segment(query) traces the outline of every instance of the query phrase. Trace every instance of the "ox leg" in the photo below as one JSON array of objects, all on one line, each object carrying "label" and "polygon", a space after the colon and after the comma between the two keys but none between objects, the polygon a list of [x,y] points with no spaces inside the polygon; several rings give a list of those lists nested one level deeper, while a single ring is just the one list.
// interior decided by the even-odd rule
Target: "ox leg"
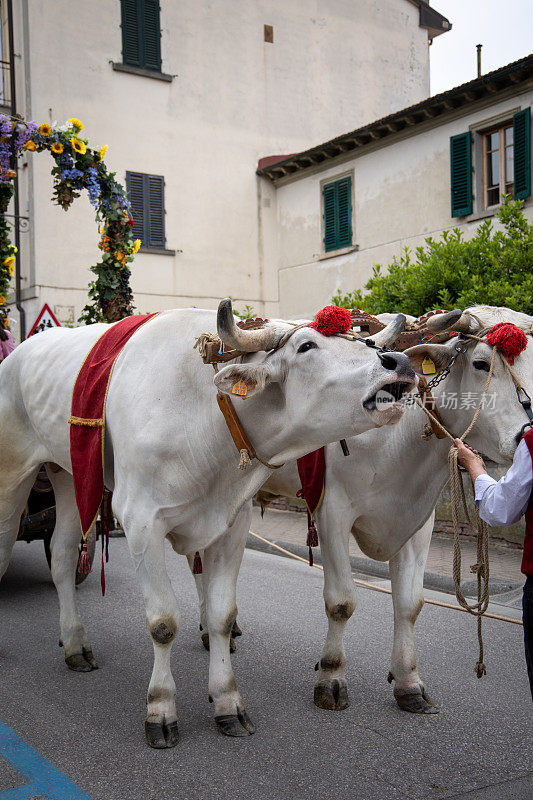
[{"label": "ox leg", "polygon": [[145,721],[145,735],[149,746],[158,749],[174,747],[178,741],[178,731],[175,701],[176,689],[170,666],[170,660],[172,644],[178,632],[179,622],[179,611],[178,604],[166,571],[164,550],[165,532],[156,530],[154,525],[139,526],[125,525],[125,531],[132,559],[140,582],[145,604],[147,624],[153,645],[154,655],[154,664],[147,695],[147,715]]},{"label": "ox leg", "polygon": [[415,622],[424,604],[423,589],[423,578],[434,522],[434,513],[429,520],[410,539],[389,562],[394,612],[394,640],[389,677],[389,682],[395,681],[394,696],[400,708],[415,713],[438,713],[438,710],[428,695],[419,675],[415,656],[414,635]]},{"label": "ox leg", "polygon": [[[208,652],[209,650],[209,634],[208,629],[206,604],[203,579],[203,574],[194,574],[193,570],[194,560],[194,556],[188,555],[187,560],[192,574],[195,581],[196,589],[198,597],[200,613],[200,621],[199,628],[203,645]],[[230,653],[236,652],[235,638],[243,634],[236,621],[234,621],[231,634],[230,643]],[[203,551],[201,554],[203,560]]]},{"label": "ox leg", "polygon": [[19,532],[21,518],[38,471],[38,466],[34,466],[24,478],[19,478],[10,474],[7,468],[1,473],[0,482],[0,579],[8,568],[14,544]]},{"label": "ox leg", "polygon": [[346,679],[346,660],[343,642],[344,633],[347,622],[355,610],[356,599],[349,558],[350,527],[352,520],[348,518],[349,509],[342,520],[332,518],[333,512],[338,516],[338,508],[342,506],[334,501],[328,493],[328,504],[323,503],[323,507],[318,514],[317,525],[324,571],[324,590],[323,594],[328,622],[328,631],[321,657],[315,668],[318,672],[318,679],[314,689],[314,704],[322,709],[339,711],[347,708],[350,704]]},{"label": "ox leg", "polygon": [[76,597],[75,578],[79,554],[78,549],[81,533],[79,516],[76,504],[73,479],[71,475],[64,471],[54,472],[46,470],[54,490],[56,509],[56,523],[50,545],[51,549],[51,573],[58,595],[60,614],[60,643],[64,647],[65,661],[69,669],[80,672],[89,672],[98,668],[78,610]]},{"label": "ox leg", "polygon": [[246,508],[240,514],[232,528],[204,551],[204,592],[205,590],[210,653],[209,682],[209,699],[214,705],[215,721],[221,733],[229,736],[240,737],[251,735],[256,730],[247,713],[242,699],[238,691],[231,663],[230,652],[231,631],[237,615],[236,596],[236,584],[250,522],[250,509]]}]

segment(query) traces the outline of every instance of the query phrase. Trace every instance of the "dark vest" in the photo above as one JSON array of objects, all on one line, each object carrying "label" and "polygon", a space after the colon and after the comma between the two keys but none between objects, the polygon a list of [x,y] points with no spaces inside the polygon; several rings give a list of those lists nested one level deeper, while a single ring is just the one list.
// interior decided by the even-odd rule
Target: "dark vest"
[{"label": "dark vest", "polygon": [[[533,576],[533,493],[532,491],[525,516],[526,528],[523,556],[521,570],[526,575]],[[529,429],[523,437],[529,450],[533,462],[533,429]]]}]

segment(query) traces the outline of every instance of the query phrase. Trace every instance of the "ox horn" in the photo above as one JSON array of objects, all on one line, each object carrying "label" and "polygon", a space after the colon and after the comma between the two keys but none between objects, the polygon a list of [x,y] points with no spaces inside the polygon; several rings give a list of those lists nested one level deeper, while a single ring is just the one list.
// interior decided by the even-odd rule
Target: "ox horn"
[{"label": "ox horn", "polygon": [[460,333],[470,333],[475,327],[474,321],[468,311],[454,310],[443,314],[436,314],[428,318],[427,323],[427,329],[434,333],[439,333],[448,330],[454,330]]},{"label": "ox horn", "polygon": [[402,314],[397,314],[393,320],[383,329],[371,337],[377,346],[389,346],[395,341],[403,330],[406,323],[406,317]]},{"label": "ox horn", "polygon": [[225,298],[219,304],[217,315],[217,328],[219,337],[225,346],[244,352],[257,352],[263,350],[267,351],[272,349],[276,344],[279,338],[279,333],[277,333],[273,327],[269,326],[256,330],[244,330],[236,326],[233,312],[231,299]]}]

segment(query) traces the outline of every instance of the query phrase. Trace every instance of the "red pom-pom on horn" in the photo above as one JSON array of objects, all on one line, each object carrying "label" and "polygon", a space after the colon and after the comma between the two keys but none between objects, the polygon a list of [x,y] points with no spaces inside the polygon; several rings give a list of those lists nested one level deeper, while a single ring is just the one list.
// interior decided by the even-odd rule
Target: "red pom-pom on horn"
[{"label": "red pom-pom on horn", "polygon": [[331,305],[324,308],[316,314],[313,323],[309,326],[327,337],[346,332],[352,328],[351,311],[345,308]]},{"label": "red pom-pom on horn", "polygon": [[505,323],[501,322],[491,327],[487,334],[486,339],[487,344],[494,346],[505,356],[511,365],[514,364],[514,360],[527,346],[528,341],[525,333],[513,323]]}]

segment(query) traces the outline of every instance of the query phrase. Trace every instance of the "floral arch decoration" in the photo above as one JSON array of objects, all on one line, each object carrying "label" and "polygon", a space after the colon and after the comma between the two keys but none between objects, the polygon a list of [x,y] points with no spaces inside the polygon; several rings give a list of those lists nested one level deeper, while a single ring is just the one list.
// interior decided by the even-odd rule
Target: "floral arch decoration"
[{"label": "floral arch decoration", "polygon": [[10,282],[13,275],[17,250],[10,241],[10,229],[5,217],[14,189],[13,183],[16,173],[13,167],[18,157],[26,151],[49,152],[54,161],[51,172],[54,179],[52,200],[66,211],[83,190],[87,190],[90,203],[95,209],[100,236],[99,247],[102,252],[101,260],[89,269],[97,276],[89,285],[89,302],[83,310],[79,321],[87,324],[100,321],[113,322],[133,313],[133,297],[129,283],[131,273],[128,266],[141,245],[140,240],[133,240],[130,206],[124,187],[116,180],[115,173],[109,172],[104,160],[107,144],[95,150],[82,135],[83,125],[79,119],[71,118],[63,125],[26,122],[21,117],[0,115],[0,326],[9,327],[5,306]]}]

